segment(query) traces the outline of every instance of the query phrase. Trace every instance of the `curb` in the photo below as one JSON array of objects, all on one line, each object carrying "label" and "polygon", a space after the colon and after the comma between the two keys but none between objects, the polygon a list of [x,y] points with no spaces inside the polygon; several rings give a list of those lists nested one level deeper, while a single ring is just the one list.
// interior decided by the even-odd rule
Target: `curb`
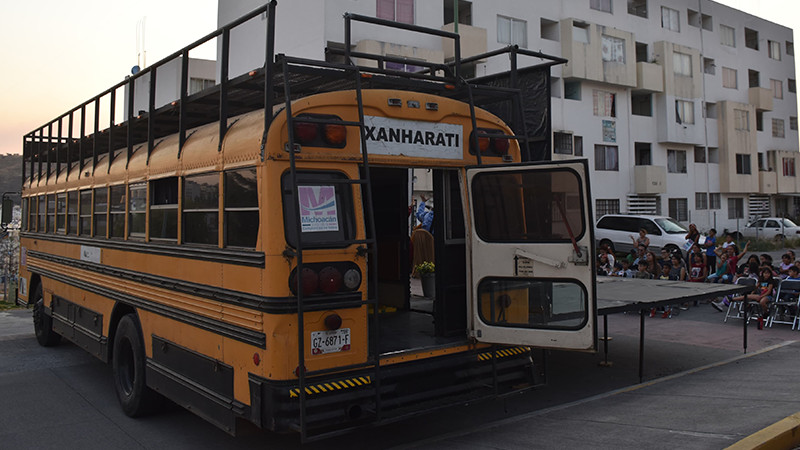
[{"label": "curb", "polygon": [[773,449],[785,449],[794,448],[800,445],[800,411],[743,439],[727,448],[729,450],[762,449],[766,450]]}]

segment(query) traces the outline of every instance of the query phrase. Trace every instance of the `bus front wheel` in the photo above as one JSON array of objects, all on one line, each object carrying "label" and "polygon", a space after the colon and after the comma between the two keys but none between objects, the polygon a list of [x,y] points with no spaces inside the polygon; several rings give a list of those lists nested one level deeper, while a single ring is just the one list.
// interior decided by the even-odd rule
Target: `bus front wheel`
[{"label": "bus front wheel", "polygon": [[113,374],[117,396],[120,404],[125,414],[131,417],[137,417],[149,414],[155,411],[161,403],[162,397],[146,385],[145,376],[146,360],[141,329],[138,318],[135,314],[128,314],[121,318],[114,337],[112,363]]},{"label": "bus front wheel", "polygon": [[41,284],[39,284],[34,292],[33,301],[33,319],[36,339],[41,346],[47,347],[56,345],[61,341],[61,336],[52,329],[52,317],[46,314],[42,292]]}]

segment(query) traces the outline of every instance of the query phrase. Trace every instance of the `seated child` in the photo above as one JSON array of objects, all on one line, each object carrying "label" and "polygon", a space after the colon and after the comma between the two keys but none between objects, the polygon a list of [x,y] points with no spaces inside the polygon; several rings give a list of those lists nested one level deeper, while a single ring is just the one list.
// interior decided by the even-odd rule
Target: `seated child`
[{"label": "seated child", "polygon": [[634,275],[635,278],[642,279],[652,279],[652,274],[647,271],[647,262],[644,260],[640,260],[638,264],[638,271]]}]

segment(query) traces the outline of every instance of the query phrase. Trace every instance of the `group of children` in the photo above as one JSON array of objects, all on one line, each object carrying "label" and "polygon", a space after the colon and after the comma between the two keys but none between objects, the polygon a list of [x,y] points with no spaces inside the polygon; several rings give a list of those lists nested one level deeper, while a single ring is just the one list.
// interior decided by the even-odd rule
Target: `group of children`
[{"label": "group of children", "polygon": [[[711,229],[702,247],[696,240],[692,241],[684,259],[681,251],[670,252],[662,248],[660,258],[647,249],[646,231],[641,229],[639,238],[630,237],[638,247],[625,257],[617,260],[609,249],[601,247],[598,254],[598,275],[647,279],[673,280],[695,282],[734,283],[741,277],[749,277],[758,280],[756,289],[753,294],[748,294],[750,299],[761,304],[763,313],[766,314],[767,304],[771,301],[778,282],[783,279],[800,280],[800,262],[791,249],[782,255],[780,264],[774,265],[772,257],[768,254],[750,255],[744,262],[740,263],[749,249],[749,240],[739,252],[733,234],[726,235],[726,239],[720,246],[716,246],[715,230]],[[721,312],[728,307],[729,298],[711,304]],[[671,310],[665,311],[663,315],[671,314]]]}]

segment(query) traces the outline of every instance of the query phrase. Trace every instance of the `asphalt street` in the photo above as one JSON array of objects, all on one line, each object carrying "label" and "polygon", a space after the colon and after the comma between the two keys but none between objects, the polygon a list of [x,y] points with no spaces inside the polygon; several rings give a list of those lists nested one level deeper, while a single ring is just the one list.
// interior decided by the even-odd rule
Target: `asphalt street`
[{"label": "asphalt street", "polygon": [[[645,383],[638,383],[639,314],[620,314],[609,317],[611,367],[600,367],[604,354],[550,352],[547,358],[548,386],[509,398],[450,408],[381,427],[363,430],[303,447],[308,448],[342,449],[377,448],[616,448],[722,448],[800,410],[800,384],[791,382],[800,371],[800,333],[784,325],[759,331],[751,325],[747,356],[741,350],[741,321],[722,322],[722,315],[708,305],[699,305],[671,319],[651,318],[646,319]],[[157,415],[140,419],[127,418],[117,405],[109,367],[68,342],[50,349],[38,346],[32,332],[30,309],[0,312],[0,448],[78,448],[87,449],[132,448],[299,448],[298,435],[278,435],[247,427],[235,438],[179,407],[170,405]]]}]

